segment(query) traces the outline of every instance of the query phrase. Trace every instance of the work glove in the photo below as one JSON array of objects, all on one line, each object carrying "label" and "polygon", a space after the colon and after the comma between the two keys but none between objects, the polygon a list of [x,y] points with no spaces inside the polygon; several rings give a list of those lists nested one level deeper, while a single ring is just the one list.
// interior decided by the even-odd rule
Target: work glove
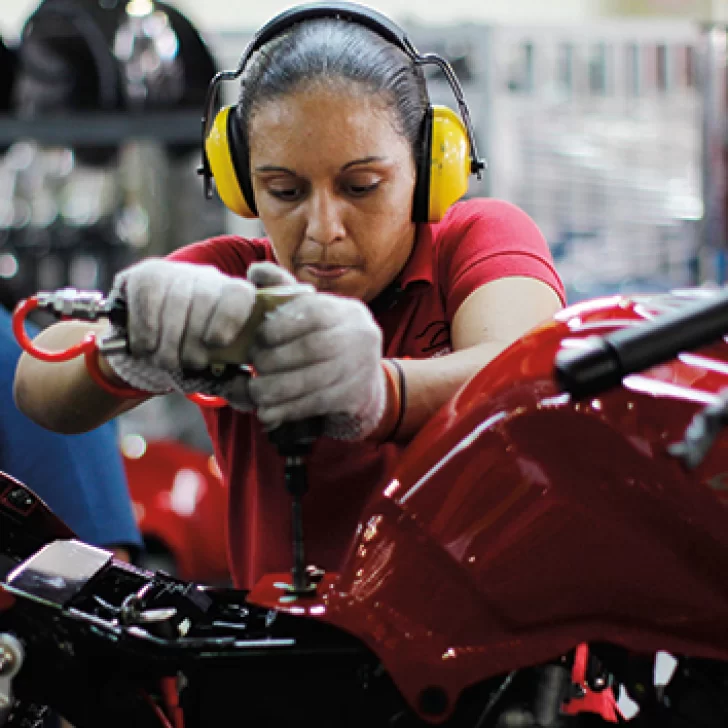
[{"label": "work glove", "polygon": [[134,387],[152,393],[163,393],[174,389],[185,393],[198,392],[223,396],[238,409],[247,411],[253,408],[248,391],[248,376],[243,375],[224,381],[216,381],[201,372],[215,359],[215,349],[228,346],[236,340],[248,320],[255,301],[255,286],[248,281],[225,275],[214,267],[159,259],[149,259],[121,271],[115,278],[111,295],[125,301],[128,309],[127,323],[123,329],[113,325],[103,339],[126,335],[130,352],[106,355],[110,366],[119,377]]},{"label": "work glove", "polygon": [[[249,394],[256,407],[257,416],[266,429],[272,429],[283,423],[318,416],[324,417],[324,434],[339,439],[355,440],[363,439],[376,429],[385,411],[387,386],[384,371],[381,365],[382,333],[367,307],[358,300],[325,293],[313,293],[298,297],[268,313],[257,331],[255,341],[250,350],[250,360],[258,375],[249,382]],[[249,270],[248,279],[259,285],[286,285],[296,282],[288,272],[271,264],[258,264]]]}]

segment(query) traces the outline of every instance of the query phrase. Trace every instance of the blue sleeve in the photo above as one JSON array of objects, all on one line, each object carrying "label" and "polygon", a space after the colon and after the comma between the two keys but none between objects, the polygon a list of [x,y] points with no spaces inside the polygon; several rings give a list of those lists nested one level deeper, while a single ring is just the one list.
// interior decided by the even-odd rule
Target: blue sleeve
[{"label": "blue sleeve", "polygon": [[120,452],[118,447],[115,423],[109,423],[91,432],[78,435],[60,435],[41,428],[26,417],[16,408],[12,394],[12,383],[20,349],[11,330],[9,315],[3,308],[0,312],[0,469],[16,478],[32,489],[82,540],[98,546],[139,545],[141,540],[135,520]]}]

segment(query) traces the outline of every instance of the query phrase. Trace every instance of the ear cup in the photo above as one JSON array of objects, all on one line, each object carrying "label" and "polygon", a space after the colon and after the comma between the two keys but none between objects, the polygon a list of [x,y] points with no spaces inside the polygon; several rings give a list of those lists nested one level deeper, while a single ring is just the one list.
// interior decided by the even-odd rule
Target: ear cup
[{"label": "ear cup", "polygon": [[445,106],[433,105],[430,135],[429,156],[429,197],[427,219],[431,223],[441,220],[448,208],[467,192],[471,166],[470,145],[465,125],[457,113]]},{"label": "ear cup", "polygon": [[433,110],[429,105],[424,117],[420,134],[419,147],[421,153],[416,162],[416,176],[412,212],[412,221],[416,223],[425,223],[429,221],[430,174],[431,158],[431,142]]},{"label": "ear cup", "polygon": [[228,105],[218,112],[205,140],[205,152],[218,194],[226,207],[236,214],[246,218],[256,218],[257,214],[252,194],[248,169],[248,160],[247,147],[238,137],[237,126],[234,122],[234,107]]}]

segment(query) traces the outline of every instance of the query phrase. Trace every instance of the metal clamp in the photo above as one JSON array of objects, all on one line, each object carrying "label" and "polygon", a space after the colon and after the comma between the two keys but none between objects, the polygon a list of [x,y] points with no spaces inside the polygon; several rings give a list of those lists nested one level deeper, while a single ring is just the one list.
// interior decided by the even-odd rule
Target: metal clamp
[{"label": "metal clamp", "polygon": [[41,292],[37,294],[38,307],[51,311],[59,316],[66,316],[89,321],[95,321],[107,315],[111,308],[111,301],[98,291],[81,291],[70,287],[51,292]]},{"label": "metal clamp", "polygon": [[667,449],[671,455],[682,460],[685,467],[692,470],[698,467],[709,453],[715,441],[728,424],[728,389],[724,389],[719,392],[716,402],[708,405],[695,414],[685,431],[682,440],[669,445]]}]

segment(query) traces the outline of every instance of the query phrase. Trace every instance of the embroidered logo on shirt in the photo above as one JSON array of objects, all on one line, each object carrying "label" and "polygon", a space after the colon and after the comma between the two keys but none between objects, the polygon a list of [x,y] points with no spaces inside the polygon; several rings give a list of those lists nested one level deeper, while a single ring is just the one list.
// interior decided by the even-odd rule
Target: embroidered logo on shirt
[{"label": "embroidered logo on shirt", "polygon": [[422,353],[429,354],[434,357],[443,355],[451,352],[450,325],[448,321],[444,320],[440,320],[429,323],[423,331],[415,336],[415,339],[424,339]]}]

